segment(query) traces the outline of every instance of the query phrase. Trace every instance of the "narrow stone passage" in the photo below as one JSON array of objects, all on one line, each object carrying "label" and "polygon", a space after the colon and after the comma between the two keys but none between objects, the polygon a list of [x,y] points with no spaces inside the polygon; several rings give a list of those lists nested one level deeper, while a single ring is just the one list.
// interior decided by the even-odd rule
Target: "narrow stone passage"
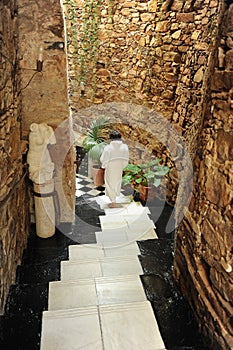
[{"label": "narrow stone passage", "polygon": [[[38,238],[35,234],[34,226],[32,226],[27,248],[24,254],[22,264],[18,267],[16,283],[11,288],[7,302],[4,316],[0,320],[0,348],[5,350],[27,350],[40,349],[42,312],[48,309],[48,296],[49,282],[59,281],[62,273],[61,266],[65,267],[65,263],[69,257],[69,250],[73,245],[97,243],[95,233],[101,230],[99,216],[104,215],[104,211],[100,207],[96,201],[88,201],[93,196],[89,193],[77,198],[76,214],[77,219],[71,235],[65,235],[57,230],[55,236],[45,240]],[[173,233],[167,235],[164,230],[172,208],[165,206],[159,219],[156,217],[160,204],[158,201],[149,207],[150,211],[149,217],[155,223],[158,239],[152,239],[137,241],[140,264],[143,272],[140,277],[147,300],[153,308],[166,349],[171,350],[185,349],[204,350],[205,348],[199,335],[191,311],[174,286],[172,279],[173,247],[174,243]],[[90,192],[90,187],[87,187],[86,192]]]}]

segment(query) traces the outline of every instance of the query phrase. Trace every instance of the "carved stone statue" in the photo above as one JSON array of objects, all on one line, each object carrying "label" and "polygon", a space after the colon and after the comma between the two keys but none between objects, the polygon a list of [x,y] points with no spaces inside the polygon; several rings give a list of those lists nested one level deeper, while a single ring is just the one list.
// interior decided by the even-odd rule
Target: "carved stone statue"
[{"label": "carved stone statue", "polygon": [[27,162],[29,165],[29,177],[33,182],[38,184],[42,184],[49,180],[53,179],[54,165],[51,159],[48,148],[48,144],[55,144],[56,141],[52,127],[49,126],[45,123],[38,124],[32,123],[30,127],[29,142],[29,149],[27,157]]}]

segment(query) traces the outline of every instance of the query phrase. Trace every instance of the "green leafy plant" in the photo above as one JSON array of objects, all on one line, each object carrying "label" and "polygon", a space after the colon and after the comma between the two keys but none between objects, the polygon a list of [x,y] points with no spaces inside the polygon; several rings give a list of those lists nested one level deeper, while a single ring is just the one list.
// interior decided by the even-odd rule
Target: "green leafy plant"
[{"label": "green leafy plant", "polygon": [[91,159],[99,163],[99,160],[102,153],[103,149],[107,143],[106,140],[106,135],[107,135],[110,123],[109,122],[109,117],[103,116],[92,121],[87,129],[87,133],[82,143],[83,150],[88,153]]},{"label": "green leafy plant", "polygon": [[129,164],[125,167],[123,171],[122,184],[126,185],[130,184],[136,191],[140,192],[141,187],[148,187],[153,186],[158,187],[161,183],[163,177],[169,173],[170,169],[169,166],[159,165],[162,159],[158,158],[145,164],[139,164],[141,165],[133,164]]}]

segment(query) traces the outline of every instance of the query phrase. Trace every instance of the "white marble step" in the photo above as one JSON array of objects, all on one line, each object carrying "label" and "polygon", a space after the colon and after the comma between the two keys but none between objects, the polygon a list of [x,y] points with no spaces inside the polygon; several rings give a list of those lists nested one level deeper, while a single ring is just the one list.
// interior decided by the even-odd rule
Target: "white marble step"
[{"label": "white marble step", "polygon": [[124,244],[128,242],[129,241],[128,237],[128,233],[127,226],[123,227],[125,228],[116,228],[110,229],[112,228],[102,230],[102,231],[95,232],[96,241],[98,245],[108,246],[117,246],[120,244]]},{"label": "white marble step", "polygon": [[84,308],[70,309],[55,311],[43,311],[42,323],[41,350],[70,350],[74,349],[101,350],[166,350],[159,331],[157,323],[153,313],[152,307],[148,301],[129,303],[114,305],[104,305],[97,307],[96,306]]},{"label": "white marble step", "polygon": [[141,227],[136,225],[135,226],[131,226],[127,229],[105,229],[102,231],[95,232],[95,236],[96,238],[97,244],[107,248],[113,247],[117,247],[120,245],[131,243],[142,240],[151,239],[157,239],[158,237],[155,232],[154,228],[152,224],[151,225],[147,223],[148,224],[144,226],[144,229],[142,229],[142,224]]},{"label": "white marble step", "polygon": [[138,225],[140,226],[142,222],[145,225],[146,222],[151,225],[153,224],[153,227],[155,227],[153,222],[149,217],[147,213],[144,213],[140,215],[139,216],[127,214],[123,215],[111,215],[111,214],[104,216],[99,216],[99,218],[102,230],[107,229],[119,228],[122,229],[126,228],[126,229],[132,224]]},{"label": "white marble step", "polygon": [[48,310],[57,310],[82,307],[123,303],[146,301],[147,299],[139,276],[133,275],[128,275],[126,276],[104,277],[99,277],[91,279],[85,279],[74,281],[65,281],[67,282],[60,281],[50,282],[49,287],[48,306]]},{"label": "white marble step", "polygon": [[108,257],[132,256],[140,255],[140,251],[138,246],[136,242],[131,242],[133,243],[123,244],[121,245],[117,243],[115,246],[104,246],[101,244],[79,245],[73,245],[69,246],[69,259],[70,261],[77,260],[90,259]]},{"label": "white marble step", "polygon": [[54,311],[43,311],[41,341],[40,350],[70,350],[74,349],[97,350],[103,350],[102,338],[99,320],[98,307],[95,306],[89,307],[74,309]]},{"label": "white marble step", "polygon": [[94,279],[82,279],[74,281],[69,281],[65,282],[61,281],[49,282],[48,304],[48,310],[58,310],[83,307],[94,306],[98,305],[98,301],[97,296],[95,283]]},{"label": "white marble step", "polygon": [[131,203],[127,205],[122,205],[121,207],[113,208],[104,208],[104,211],[106,216],[111,215],[130,215],[139,216],[143,214],[149,214],[151,213],[148,207],[144,207],[134,202]]},{"label": "white marble step", "polygon": [[160,350],[165,349],[164,343],[161,337],[158,327],[151,305],[147,300],[146,302],[124,304],[122,305],[109,305],[99,306],[99,310],[102,330],[104,349],[107,350]]},{"label": "white marble step", "polygon": [[[106,209],[111,209],[115,210],[117,208],[108,208],[108,204],[110,203],[110,199],[105,195],[101,196],[99,196],[94,198],[95,201],[99,204],[100,208],[105,210]],[[120,207],[121,208],[126,207],[131,204],[130,199],[130,197],[126,196],[125,197],[122,193],[120,196],[116,198],[116,202]]]},{"label": "white marble step", "polygon": [[135,274],[138,275],[143,274],[143,271],[141,265],[137,256],[133,257],[122,257],[118,258],[108,257],[96,259],[92,259],[79,261],[61,261],[61,280],[65,281],[89,278],[98,277],[106,277],[124,275],[131,275]]},{"label": "white marble step", "polygon": [[152,225],[150,226],[145,226],[144,230],[143,230],[137,226],[131,226],[129,231],[127,233],[128,238],[128,242],[140,241],[142,240],[153,239],[157,239],[158,237],[153,226]]}]

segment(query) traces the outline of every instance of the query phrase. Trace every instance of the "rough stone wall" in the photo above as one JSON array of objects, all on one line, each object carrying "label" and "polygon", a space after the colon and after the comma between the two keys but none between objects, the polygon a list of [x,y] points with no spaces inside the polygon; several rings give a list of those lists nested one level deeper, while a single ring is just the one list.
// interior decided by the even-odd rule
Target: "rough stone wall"
[{"label": "rough stone wall", "polygon": [[17,21],[17,17],[18,9],[14,0],[6,2],[0,2],[0,99],[1,103],[0,116],[0,313],[3,312],[4,305],[10,285],[14,282],[16,267],[20,262],[23,251],[26,245],[29,225],[28,206],[28,198],[25,167],[24,166],[23,151],[20,139],[20,120],[21,116],[20,107],[19,80],[18,54]]},{"label": "rough stone wall", "polygon": [[[82,2],[77,0],[76,20],[72,20],[72,26],[77,25],[77,41],[74,43],[68,9],[66,13],[69,39],[68,50],[70,61],[70,72],[72,100],[72,107],[78,109],[94,103],[99,103],[115,101],[143,104],[161,113],[169,120],[173,119],[180,127],[183,132],[186,128],[185,115],[177,105],[182,104],[185,111],[188,104],[193,97],[193,105],[197,105],[203,92],[202,84],[209,58],[213,49],[213,40],[217,25],[219,1],[181,1],[173,0],[159,1],[155,0],[145,1],[136,0],[132,1],[103,1],[101,7],[101,14],[98,34],[100,42],[94,66],[90,66],[90,72],[86,72],[85,98],[80,97],[80,86],[72,83],[75,79],[75,69],[77,73],[76,78],[80,78],[79,61],[75,63],[72,59],[74,52],[80,49],[80,40],[82,33]],[[176,101],[176,106],[174,114],[174,105]],[[96,80],[92,81],[94,75]],[[191,102],[190,110],[193,107]],[[189,120],[189,125],[193,122]],[[195,92],[195,96],[191,95]]]},{"label": "rough stone wall", "polygon": [[[74,217],[75,191],[75,168],[74,164],[75,156],[72,135],[72,125],[69,110],[67,88],[66,51],[65,45],[63,16],[60,1],[38,1],[0,1],[0,102],[1,106],[0,115],[0,235],[0,312],[3,312],[5,302],[9,287],[14,282],[16,267],[20,262],[27,240],[30,222],[29,211],[33,208],[31,191],[32,185],[28,178],[26,160],[28,148],[28,137],[30,124],[44,122],[53,127],[56,132],[57,143],[53,148],[53,159],[56,165],[55,180],[55,186],[62,188],[64,195],[62,203],[60,221],[65,222],[72,222]],[[43,65],[42,70],[37,65],[41,46]]]},{"label": "rough stone wall", "polygon": [[[95,92],[91,81],[86,81],[84,96],[80,96],[80,86],[71,87],[73,110],[82,109],[73,115],[78,134],[82,134],[90,120],[100,114],[101,109],[105,112],[112,113],[114,122],[122,123],[124,134],[129,140],[140,140],[142,148],[147,147],[152,150],[160,146],[160,153],[165,151],[154,138],[158,131],[158,125],[153,114],[142,113],[141,108],[133,108],[126,113],[131,104],[144,105],[162,114],[182,138],[185,142],[194,167],[194,177],[191,170],[188,174],[181,156],[176,157],[176,150],[180,146],[170,136],[168,129],[165,134],[170,147],[174,150],[173,158],[179,162],[176,170],[184,180],[180,188],[177,200],[182,203],[183,194],[188,194],[193,179],[194,185],[193,196],[184,220],[177,234],[174,275],[180,288],[190,301],[203,333],[207,338],[211,349],[232,349],[232,166],[232,31],[232,7],[227,15],[223,13],[232,1],[205,0],[195,1],[168,0],[164,1],[123,1],[113,2],[112,15],[108,12],[108,5],[102,11],[99,55],[94,72],[96,77]],[[170,183],[174,189],[177,179],[175,172]],[[116,107],[115,102],[126,102],[127,106]],[[182,206],[177,211],[177,218],[183,215]],[[224,22],[229,24],[222,29]],[[218,34],[222,35],[221,41]],[[79,2],[79,14],[81,6]]]},{"label": "rough stone wall", "polygon": [[[18,0],[19,46],[21,82],[22,116],[22,138],[28,147],[29,128],[32,122],[39,123],[46,123],[54,129],[57,141],[56,145],[51,147],[51,151],[53,154],[53,160],[55,164],[55,188],[59,194],[64,192],[65,196],[59,197],[60,203],[60,222],[72,222],[74,217],[75,193],[75,175],[74,170],[75,152],[73,146],[72,125],[70,115],[67,85],[67,70],[66,51],[63,14],[61,4],[59,0],[41,0],[38,2],[31,0]],[[40,58],[43,62],[42,69],[37,69],[37,62]],[[63,191],[60,191],[62,182]]]},{"label": "rough stone wall", "polygon": [[[99,28],[99,34],[100,44],[95,66],[91,66],[85,77],[85,96],[80,96],[79,65],[70,60],[71,99],[78,143],[90,119],[96,117],[94,112],[88,120],[79,116],[82,113],[74,113],[78,109],[83,109],[89,106],[113,102],[123,102],[136,105],[143,105],[161,114],[161,119],[166,118],[171,124],[173,133],[177,132],[186,143],[187,151],[193,160],[197,147],[197,141],[202,125],[208,92],[209,81],[212,71],[213,55],[216,49],[216,37],[221,14],[220,7],[222,2],[210,0],[200,1],[159,1],[155,0],[147,1],[112,1],[112,6],[106,1],[102,7]],[[180,150],[181,147],[167,130],[162,128],[163,122],[159,125],[152,112],[149,116],[131,113],[127,121],[127,126],[122,130],[127,142],[139,141],[142,149],[146,147],[150,151],[157,156],[162,156],[165,162],[172,167],[169,177],[168,197],[170,202],[174,204],[177,198],[178,171],[179,177],[188,180],[179,188],[178,201],[183,203],[190,193],[192,181],[192,172],[183,161]],[[82,4],[77,1],[77,23],[77,40],[76,44],[79,50],[79,40],[82,36]],[[158,131],[168,140],[166,144],[161,144],[156,136]],[[75,51],[74,43],[70,37],[68,48],[71,57]],[[179,158],[180,162],[176,170],[172,165],[172,161]],[[177,212],[177,217],[182,217],[182,204]],[[71,35],[70,21],[68,20],[68,35]],[[118,121],[125,123],[119,112]],[[166,152],[166,148],[172,149],[172,155]],[[115,120],[115,116],[111,112],[107,114]],[[139,146],[138,153],[144,158]],[[74,84],[75,68],[77,80]],[[67,19],[70,13],[67,9]],[[148,135],[148,124],[150,131]]]},{"label": "rough stone wall", "polygon": [[195,171],[194,176],[195,186],[190,207],[177,234],[176,240],[175,263],[175,277],[183,293],[189,300],[198,319],[202,333],[206,335],[211,350],[228,350],[233,348],[233,328],[232,324],[233,306],[232,302],[233,298],[233,212],[232,208],[233,200],[233,116],[232,102],[233,84],[233,3],[224,13],[216,57],[216,65],[212,76],[210,88],[211,95],[210,112],[204,117],[203,127],[199,141],[197,154],[194,161]]}]

